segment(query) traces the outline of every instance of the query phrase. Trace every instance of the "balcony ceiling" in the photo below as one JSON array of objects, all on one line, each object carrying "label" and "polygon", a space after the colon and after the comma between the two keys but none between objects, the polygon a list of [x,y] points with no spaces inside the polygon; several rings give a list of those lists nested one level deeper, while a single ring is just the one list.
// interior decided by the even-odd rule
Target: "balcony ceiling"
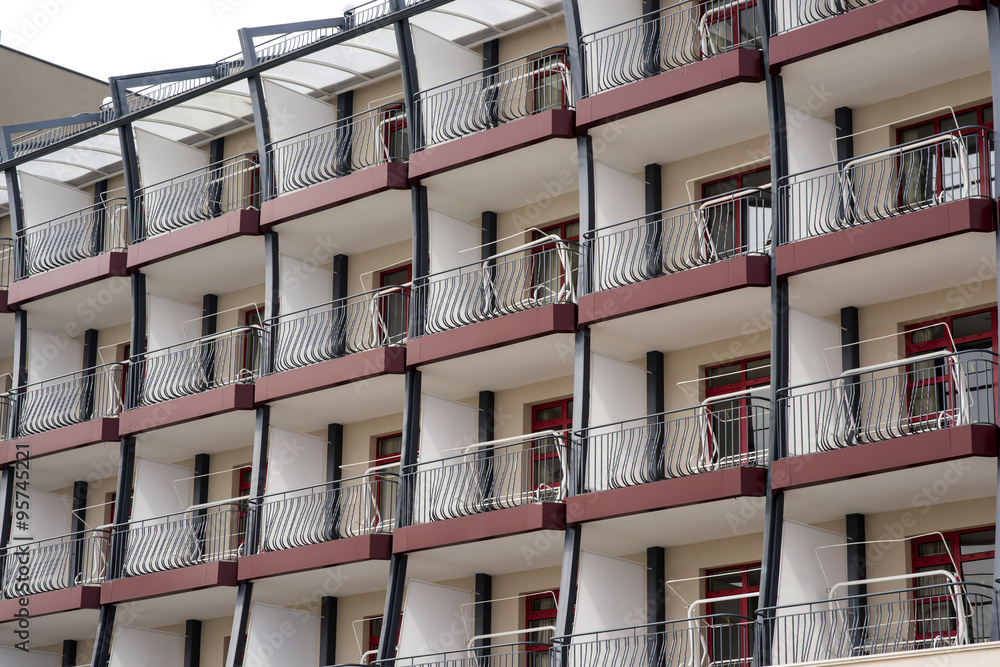
[{"label": "balcony ceiling", "polygon": [[[123,171],[118,130],[113,130],[103,134],[83,140],[73,145],[25,163],[18,167],[19,173],[25,173],[75,187],[81,187],[110,177]],[[5,207],[8,199],[5,187],[0,198]]]}]

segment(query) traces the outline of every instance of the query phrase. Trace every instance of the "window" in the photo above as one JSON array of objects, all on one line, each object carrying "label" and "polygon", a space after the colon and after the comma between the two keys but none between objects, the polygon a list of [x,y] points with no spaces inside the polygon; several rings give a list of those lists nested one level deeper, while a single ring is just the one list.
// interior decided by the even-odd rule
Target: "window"
[{"label": "window", "polygon": [[[556,437],[544,437],[533,442],[531,480],[532,488],[536,493],[538,501],[556,497],[557,491],[563,480],[558,447],[562,444]],[[532,433],[547,431],[557,431],[567,433],[572,427],[573,398],[569,398],[537,405],[532,408]]]},{"label": "window", "polygon": [[[912,540],[912,573],[943,570],[957,574],[959,581],[982,584],[988,592],[992,587],[994,557],[995,527],[962,530],[944,533],[943,538],[936,534]],[[920,591],[915,600],[916,639],[924,645],[933,646],[935,637],[950,636],[957,632],[955,609],[949,588],[937,585],[945,584],[945,577],[933,576],[914,581],[915,586],[935,586]],[[993,609],[990,603],[977,596],[983,589],[972,589],[967,600],[975,622],[970,623],[971,630],[984,629],[989,632]],[[986,641],[989,637],[975,637],[976,641]],[[955,564],[959,567],[956,573]]]},{"label": "window", "polygon": [[[944,142],[914,149],[903,153],[900,163],[899,205],[904,208],[930,205],[961,198],[965,189],[971,194],[981,193],[980,181],[983,173],[990,172],[992,182],[995,173],[994,156],[990,146],[982,145],[975,138],[971,137],[957,144],[950,142]],[[953,116],[949,114],[918,124],[899,129],[897,133],[897,143],[901,145],[970,126],[982,126],[993,129],[993,108],[988,104],[957,113]],[[963,178],[962,163],[967,161],[969,169],[968,179]]]},{"label": "window", "polygon": [[[261,336],[255,336],[248,332],[244,334],[243,343],[243,364],[242,368],[250,370],[259,375],[262,370],[261,366],[262,354],[262,344],[263,340]],[[261,327],[263,322],[262,309],[258,308],[251,308],[244,313],[244,325],[248,327]]]},{"label": "window", "polygon": [[743,392],[768,385],[770,381],[770,356],[761,356],[705,369],[706,387],[706,399],[721,397],[711,402],[709,410],[710,417],[708,438],[710,443],[712,463],[720,467],[729,467],[758,463],[757,452],[766,452],[768,423],[754,423],[755,419],[767,419],[764,415],[751,409],[751,394],[731,395],[737,392]]},{"label": "window", "polygon": [[[959,364],[949,363],[947,357],[942,357],[917,361],[908,366],[906,391],[910,420],[936,427],[950,425],[957,416],[958,407],[974,421],[984,421],[993,416],[992,394],[998,380],[992,370],[992,351],[997,349],[997,314],[994,307],[907,326],[905,336],[906,357],[912,357],[950,349],[954,340],[954,351],[981,351],[964,353]],[[956,370],[963,375],[954,377]]]},{"label": "window", "polygon": [[730,50],[736,46],[752,46],[760,49],[760,30],[758,30],[756,0],[746,0],[739,2],[728,0],[708,0],[702,3],[702,21],[699,27],[703,57],[713,56]]},{"label": "window", "polygon": [[[252,466],[245,466],[236,470],[236,483],[237,489],[236,498],[249,499],[252,485]],[[248,510],[249,504],[247,500],[241,500],[238,519],[238,545],[242,545],[245,539],[248,519]]]},{"label": "window", "polygon": [[[526,596],[525,602],[525,628],[539,628],[549,626],[554,626],[557,615],[558,590]],[[526,648],[525,667],[546,667],[550,664],[547,644],[551,643],[553,635],[551,630],[529,634],[525,635]],[[536,645],[529,642],[542,642]]]},{"label": "window", "polygon": [[383,616],[368,618],[366,624],[368,628],[366,649],[368,656],[365,664],[372,664],[377,657],[377,653],[372,653],[373,651],[377,652],[383,625]]},{"label": "window", "polygon": [[537,113],[552,109],[566,109],[568,104],[567,91],[569,84],[569,66],[566,48],[558,48],[545,53],[529,64],[531,75],[531,111]]},{"label": "window", "polygon": [[[578,254],[572,247],[568,253],[559,251],[556,243],[547,243],[532,248],[532,298],[547,303],[562,301],[565,294],[571,293],[577,277],[578,263]],[[532,241],[542,240],[547,234],[575,244],[579,242],[579,220],[575,219],[549,226],[533,232]],[[570,271],[567,277],[567,267]]]},{"label": "window", "polygon": [[[384,472],[399,473],[399,465],[391,466],[399,463],[401,459],[402,432],[377,438],[376,443],[376,458],[375,465]],[[376,482],[375,493],[379,515],[375,520],[376,524],[386,521],[388,517],[395,516],[395,498],[393,494],[383,493],[381,482]]]},{"label": "window", "polygon": [[723,196],[739,191],[756,188],[767,188],[771,185],[771,171],[770,166],[702,184],[702,198],[711,201],[703,208],[699,222],[703,227],[706,260],[711,261],[726,259],[749,252],[765,253],[771,241],[771,193],[769,189],[756,193],[749,193],[734,199]]},{"label": "window", "polygon": [[[401,290],[390,290],[380,298],[379,306],[386,331],[387,344],[398,344],[406,341],[408,321],[408,300]],[[408,285],[411,281],[411,264],[380,273],[380,288],[384,288],[402,285]]]},{"label": "window", "polygon": [[[731,667],[749,667],[752,659],[754,643],[752,622],[758,606],[758,598],[754,596],[713,602],[708,605],[707,612],[713,618],[708,629],[710,664]],[[755,563],[714,570],[706,571],[706,599],[721,598],[760,592],[760,563]]]},{"label": "window", "polygon": [[386,108],[382,122],[383,156],[384,160],[391,162],[403,162],[408,160],[410,147],[407,121],[404,104],[399,104]]}]

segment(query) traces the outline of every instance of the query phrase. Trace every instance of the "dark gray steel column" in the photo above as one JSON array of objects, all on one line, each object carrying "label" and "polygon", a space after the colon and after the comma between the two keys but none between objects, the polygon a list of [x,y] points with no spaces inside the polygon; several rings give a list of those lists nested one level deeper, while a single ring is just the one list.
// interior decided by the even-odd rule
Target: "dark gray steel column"
[{"label": "dark gray steel column", "polygon": [[842,163],[854,158],[854,141],[853,110],[849,107],[840,107],[835,110],[835,123],[837,143],[837,160]]},{"label": "dark gray steel column", "polygon": [[412,242],[412,272],[413,284],[410,302],[410,337],[415,338],[424,334],[427,304],[424,289],[429,270],[429,212],[426,186],[416,186],[411,188],[412,200],[413,231]]},{"label": "dark gray steel column", "polygon": [[[12,504],[15,481],[15,467],[9,466],[0,470],[0,554],[8,547],[12,520]],[[0,557],[0,581],[3,581],[6,559]]]},{"label": "dark gray steel column", "polygon": [[[123,164],[123,168],[129,225],[129,241],[132,243],[145,238],[142,205],[138,198],[138,192],[141,185],[135,140],[131,123],[125,123],[119,127],[119,139]],[[110,83],[112,100],[116,116],[122,118],[128,115],[129,111],[125,82],[119,77],[110,77]]]},{"label": "dark gray steel column", "polygon": [[[478,432],[477,437],[479,443],[492,442],[495,438],[495,396],[493,391],[481,391],[479,395],[478,418]],[[479,484],[483,498],[493,498],[493,491],[495,475],[494,462],[494,448],[479,448],[477,452],[478,476]]]},{"label": "dark gray steel column", "polygon": [[647,460],[646,464],[647,472],[647,477],[650,481],[664,479],[664,446],[665,442],[664,423],[662,414],[665,410],[664,355],[661,351],[649,351],[646,356],[646,401],[647,423],[649,430],[646,451]]},{"label": "dark gray steel column", "polygon": [[[589,443],[587,430],[589,426],[590,404],[591,349],[591,332],[588,328],[575,332],[574,371],[573,432],[570,437],[570,477],[567,490],[569,495],[579,495],[589,491],[586,487],[588,466],[601,465],[607,462],[588,460]],[[566,519],[572,520],[571,516]]]},{"label": "dark gray steel column", "polygon": [[246,644],[246,638],[252,601],[253,582],[247,581],[239,584],[237,591],[237,598],[230,638],[229,649],[225,664],[226,667],[242,667],[244,663],[244,656]]},{"label": "dark gray steel column", "polygon": [[200,667],[202,628],[202,621],[194,619],[187,619],[185,627],[184,658],[183,667]]},{"label": "dark gray steel column", "polygon": [[251,469],[251,486],[249,494],[249,504],[246,528],[246,535],[244,539],[245,555],[250,555],[258,552],[261,527],[260,498],[264,495],[265,489],[266,470],[269,449],[270,405],[257,408],[255,418],[255,429]]},{"label": "dark gray steel column", "polygon": [[98,331],[94,329],[88,329],[84,333],[82,368],[84,380],[84,388],[81,409],[83,422],[92,419],[94,415],[95,402],[97,398],[98,387],[94,380],[98,357]]},{"label": "dark gray steel column", "polygon": [[485,274],[483,280],[483,297],[485,312],[492,312],[496,305],[495,285],[497,276],[496,259],[491,259],[497,254],[498,220],[497,213],[490,211],[481,213],[481,259],[485,264]]},{"label": "dark gray steel column", "polygon": [[[842,367],[843,371],[860,368],[860,355],[859,312],[857,307],[846,307],[841,309],[841,323]],[[861,414],[861,396],[860,375],[854,374],[844,378],[844,387],[854,424],[860,424]],[[857,438],[856,428],[850,428],[846,436],[850,442],[855,443]]]},{"label": "dark gray steel column", "polygon": [[483,58],[482,84],[486,93],[484,100],[486,110],[487,124],[491,127],[499,126],[499,117],[497,101],[499,94],[499,86],[496,85],[499,72],[499,60],[500,39],[494,39],[482,44]]},{"label": "dark gray steel column", "polygon": [[420,371],[411,370],[406,372],[404,378],[404,412],[400,467],[401,471],[401,482],[398,499],[396,527],[412,526],[415,488],[415,470],[419,446],[419,421],[421,406],[421,395],[422,377]]},{"label": "dark gray steel column", "polygon": [[131,311],[130,342],[130,359],[136,359],[139,363],[130,365],[127,375],[126,402],[126,409],[139,406],[142,389],[146,348],[146,334],[147,300],[145,274],[137,273],[131,276]]},{"label": "dark gray steel column", "polygon": [[330,493],[329,503],[335,510],[329,513],[329,533],[335,537],[340,537],[336,529],[343,512],[340,503],[342,495],[340,485],[336,483],[342,479],[343,446],[344,447],[343,425],[335,422],[327,426],[327,462],[326,479]]},{"label": "dark gray steel column", "polygon": [[642,0],[642,7],[641,11],[644,18],[643,47],[644,63],[644,73],[646,77],[654,76],[661,71],[660,62],[660,40],[661,28],[658,15],[652,13],[660,9],[659,0]]},{"label": "dark gray steel column", "polygon": [[78,645],[76,640],[64,640],[62,643],[62,658],[61,667],[75,667],[77,663],[77,655]]},{"label": "dark gray steel column", "polygon": [[[848,543],[847,550],[847,580],[852,581],[867,579],[867,569],[866,546],[862,543],[866,540],[865,521],[865,516],[861,514],[851,514],[846,516],[845,526]],[[867,603],[867,584],[860,584],[848,586],[849,604],[849,624],[852,646],[860,650],[867,645],[868,612]]]},{"label": "dark gray steel column", "polygon": [[[776,194],[774,202],[778,209],[776,219],[776,233],[772,242],[770,267],[772,327],[771,334],[771,402],[772,406],[770,456],[771,462],[784,458],[786,447],[786,433],[785,414],[778,401],[788,381],[788,283],[778,281],[775,257],[777,247],[784,237],[784,226],[787,222],[787,208],[780,196],[779,184],[788,172],[786,120],[783,82],[780,73],[771,72],[769,42],[772,29],[772,0],[759,0],[757,7],[759,23],[765,29],[762,41],[771,151],[772,191]],[[784,517],[784,494],[773,489],[772,468],[768,467],[765,509],[765,524],[760,593],[760,608],[767,609],[776,606],[780,566],[781,540]],[[771,638],[773,630],[773,611],[764,611],[765,623],[757,628],[761,631],[755,644],[756,664],[766,666],[771,664]]]},{"label": "dark gray steel column", "polygon": [[407,564],[407,556],[393,554],[390,558],[390,569],[388,586],[383,615],[382,631],[380,636],[377,657],[380,667],[394,667],[394,661],[396,654],[396,646],[401,620],[403,596],[405,588]]},{"label": "dark gray steel column", "polygon": [[[419,91],[418,72],[410,27],[408,19],[404,18],[395,22],[394,26],[404,95],[404,102],[410,141],[410,153],[423,149],[422,124],[422,112],[420,105],[416,103],[416,95]],[[401,11],[405,8],[406,0],[390,0],[393,12]]]},{"label": "dark gray steel column", "polygon": [[665,549],[661,547],[649,547],[646,551],[646,582],[647,622],[655,624],[648,630],[656,635],[647,645],[647,666],[652,667],[660,667],[664,660],[664,635],[666,618]]},{"label": "dark gray steel column", "polygon": [[664,233],[661,213],[663,209],[662,200],[662,169],[660,164],[650,164],[645,166],[645,209],[647,229],[646,264],[647,277],[656,277],[662,274]]},{"label": "dark gray steel column", "polygon": [[82,570],[85,553],[86,522],[84,520],[84,513],[87,506],[88,486],[87,481],[75,481],[73,487],[71,522],[71,529],[72,541],[70,547],[69,565],[70,569],[70,581],[75,581]]},{"label": "dark gray steel column", "polygon": [[261,363],[261,373],[270,375],[275,369],[276,337],[281,334],[275,326],[279,312],[280,286],[280,273],[279,240],[278,234],[274,232],[264,233],[265,261],[265,310],[264,317],[265,335],[263,345],[263,359]]},{"label": "dark gray steel column", "polygon": [[15,326],[14,335],[13,375],[12,382],[14,391],[8,409],[8,432],[7,439],[12,440],[17,438],[19,434],[19,416],[24,387],[27,381],[28,347],[27,311],[19,310],[14,313],[14,322]]},{"label": "dark gray steel column", "polygon": [[320,646],[319,667],[325,667],[336,664],[336,655],[338,608],[338,598],[324,595],[321,600],[320,639]]},{"label": "dark gray steel column", "polygon": [[105,209],[102,205],[105,202],[108,182],[106,179],[97,182],[94,186],[94,192],[93,203],[96,208],[91,236],[91,254],[95,256],[106,250],[111,250],[114,248],[105,248],[106,239],[105,226],[107,222],[107,213]]},{"label": "dark gray steel column", "polygon": [[570,68],[574,107],[579,100],[588,94],[586,87],[586,79],[585,58],[581,47],[582,29],[578,0],[562,0],[567,34],[567,46]]},{"label": "dark gray steel column", "polygon": [[[23,207],[20,192],[18,175],[16,167],[10,167],[4,170],[8,197],[8,212],[11,228],[11,234],[14,244],[12,273],[13,279],[17,280],[25,276],[23,252],[23,244],[21,240],[24,229]],[[0,127],[0,159],[6,162],[14,157],[11,135],[11,129],[7,127]]]},{"label": "dark gray steel column", "polygon": [[348,312],[346,303],[337,303],[348,297],[349,291],[348,281],[349,277],[349,260],[347,255],[339,254],[333,258],[332,299],[336,304],[334,314],[331,319],[332,323],[333,349],[336,356],[346,353],[346,342],[348,323]]},{"label": "dark gray steel column", "polygon": [[[555,627],[557,636],[567,636],[572,634],[574,612],[576,604],[582,539],[582,523],[567,526],[564,536],[564,551],[562,563],[560,586],[560,596]],[[568,664],[566,659],[565,650],[569,644],[556,647],[556,651],[563,649],[557,664],[564,665]]]},{"label": "dark gray steel column", "polygon": [[117,608],[116,605],[101,605],[99,612],[98,625],[95,638],[91,661],[91,667],[107,667],[110,656],[111,644]]},{"label": "dark gray steel column", "polygon": [[[475,578],[474,636],[487,635],[492,633],[492,576],[482,573],[476,573]],[[477,659],[481,665],[488,665],[491,641],[490,639],[477,639],[475,645]]]},{"label": "dark gray steel column", "polygon": [[[204,294],[203,298],[201,328],[201,334],[203,338],[217,333],[218,296],[214,294]],[[210,343],[203,346],[201,350],[201,368],[205,378],[214,378],[215,374],[216,350],[217,343]],[[233,356],[237,350],[228,350],[229,354],[223,354],[223,359],[234,365],[236,361]]]},{"label": "dark gray steel column", "polygon": [[132,492],[134,481],[135,457],[136,442],[134,436],[120,439],[120,459],[117,483],[113,522],[115,526],[110,539],[110,554],[107,567],[107,580],[114,580],[122,577],[127,536],[127,529],[130,519],[132,507]]},{"label": "dark gray steel column", "polygon": [[209,173],[209,181],[210,185],[208,195],[209,213],[212,218],[222,215],[222,198],[224,194],[222,180],[223,175],[221,163],[224,159],[225,137],[219,137],[210,141],[209,150],[209,164],[213,167]]},{"label": "dark gray steel column", "polygon": [[[201,505],[208,502],[209,477],[210,469],[210,455],[204,453],[195,455],[194,466],[193,494],[192,505]],[[196,523],[196,537],[204,552],[206,527],[203,520]],[[207,508],[196,509],[193,515],[203,518],[207,516]]]},{"label": "dark gray steel column", "polygon": [[353,170],[353,127],[350,123],[349,118],[354,115],[353,104],[353,90],[337,93],[336,108],[337,118],[335,128],[335,140],[337,159],[335,171],[338,176],[349,175]]},{"label": "dark gray steel column", "polygon": [[[261,78],[258,72],[247,78],[253,112],[256,139],[259,158],[262,200],[269,200],[275,196],[274,187],[273,164],[272,157],[269,151],[271,140],[269,117]],[[257,64],[257,58],[253,43],[253,35],[251,29],[244,28],[238,31],[245,67],[252,68]]]}]

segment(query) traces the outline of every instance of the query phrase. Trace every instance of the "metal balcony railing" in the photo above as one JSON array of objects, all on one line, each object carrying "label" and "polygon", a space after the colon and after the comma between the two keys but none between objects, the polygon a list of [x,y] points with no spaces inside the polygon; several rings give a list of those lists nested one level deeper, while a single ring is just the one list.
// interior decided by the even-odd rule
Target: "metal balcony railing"
[{"label": "metal balcony railing", "polygon": [[939,576],[940,582],[862,595],[843,595],[845,586],[834,587],[827,600],[757,610],[758,647],[771,650],[771,664],[782,665],[869,656],[942,647],[968,645],[990,641],[991,629],[997,628],[996,593],[989,587],[978,583],[954,582],[951,573],[942,571]]},{"label": "metal balcony railing", "polygon": [[301,48],[341,33],[340,27],[326,26],[308,30],[289,33],[277,36],[254,47],[258,63],[264,63]]},{"label": "metal balcony railing", "polygon": [[410,338],[452,329],[505,315],[551,304],[575,302],[578,249],[576,243],[548,236],[495,255],[485,260],[435,274],[417,282],[413,289],[413,297],[416,301],[415,312],[423,314],[423,320],[411,322]]},{"label": "metal balcony railing", "polygon": [[592,282],[591,291],[596,292],[623,286],[745,255],[768,255],[772,240],[771,194],[769,188],[747,188],[590,231],[584,234],[584,248],[591,260]]},{"label": "metal balcony railing", "polygon": [[[176,81],[152,84],[136,90],[126,91],[127,113],[134,113],[150,107],[195,89],[219,79],[240,73],[245,69],[245,63],[241,53],[236,53],[219,60],[215,63],[214,72],[209,76],[198,76]],[[101,107],[102,113],[113,106],[109,103]]]},{"label": "metal balcony railing", "polygon": [[0,289],[5,290],[9,288],[13,277],[14,257],[14,243],[13,239],[5,238],[0,238]]},{"label": "metal balcony railing", "polygon": [[109,531],[104,529],[92,529],[78,533],[37,541],[8,545],[0,556],[4,561],[4,572],[2,592],[3,599],[11,599],[79,586],[98,585],[103,581],[106,571],[106,556],[108,552]]},{"label": "metal balcony railing", "polygon": [[448,451],[445,458],[419,463],[403,472],[403,483],[414,493],[413,525],[541,502],[561,502],[565,499],[568,459],[565,435],[555,430],[502,440],[476,444]]},{"label": "metal balcony railing", "polygon": [[0,441],[4,441],[9,439],[11,435],[9,432],[10,426],[10,397],[9,392],[0,394]]},{"label": "metal balcony railing", "polygon": [[122,577],[129,577],[181,568],[208,562],[235,561],[241,551],[240,518],[242,506],[239,502],[228,500],[220,502],[194,506],[184,511],[144,520],[135,521],[113,528],[122,535],[112,542],[113,557],[122,563]]},{"label": "metal balcony railing", "polygon": [[249,501],[250,517],[260,517],[261,533],[260,551],[273,551],[321,543],[337,539],[376,534],[390,534],[394,526],[399,477],[395,472],[373,472],[356,477],[277,494],[271,494]]},{"label": "metal balcony railing", "polygon": [[969,424],[996,424],[997,405],[995,392],[997,355],[987,350],[968,350],[959,352],[939,351],[846,371],[836,378],[786,388],[779,391],[779,401],[787,416],[788,456],[798,456]]},{"label": "metal balcony railing", "polygon": [[551,644],[544,642],[520,642],[492,646],[478,655],[475,649],[463,649],[426,654],[419,656],[397,657],[393,660],[373,661],[369,664],[380,667],[444,667],[544,667],[550,664],[548,660]]},{"label": "metal balcony railing", "polygon": [[115,198],[18,231],[14,241],[16,273],[15,279],[20,280],[85,259],[113,251],[125,251],[127,243],[127,206],[125,198]]},{"label": "metal balcony railing", "polygon": [[779,34],[863,7],[879,2],[881,0],[772,0],[771,4],[772,22],[774,34]]},{"label": "metal balcony railing", "polygon": [[168,180],[138,189],[136,197],[137,209],[141,211],[142,223],[136,242],[233,211],[251,208],[259,208],[261,196],[258,160],[256,153],[246,153],[191,171]]},{"label": "metal balcony railing", "polygon": [[779,184],[779,196],[788,208],[781,227],[781,243],[790,243],[961,200],[991,197],[994,190],[993,131],[983,127],[964,127],[957,131],[942,133],[857,157],[840,164],[834,164],[782,178]]},{"label": "metal balcony railing", "polygon": [[[586,440],[588,459],[585,487],[588,491],[608,490],[730,468],[750,466],[766,467],[768,460],[768,441],[770,430],[770,400],[744,392],[708,399],[695,407],[671,411],[638,419],[594,427],[575,433],[575,439]],[[752,391],[770,391],[767,386]]]},{"label": "metal balcony railing", "polygon": [[270,372],[281,372],[364,351],[392,345],[404,345],[406,338],[405,324],[409,305],[409,287],[394,286],[372,291],[284,315],[265,322],[266,342],[274,351],[274,365]]},{"label": "metal balcony railing", "polygon": [[582,36],[581,43],[586,68],[587,96],[609,90],[740,48],[760,49],[764,28],[760,23],[755,0],[709,0],[701,3],[683,2],[651,12],[643,16]]},{"label": "metal balcony railing", "polygon": [[23,437],[95,419],[118,416],[122,409],[121,390],[126,362],[115,362],[83,370],[27,385],[10,391],[11,403],[18,413],[16,437]]},{"label": "metal balcony railing", "polygon": [[268,154],[274,169],[276,189],[272,196],[277,196],[350,174],[356,171],[388,162],[400,162],[406,159],[409,149],[405,133],[389,130],[394,126],[405,122],[405,111],[398,106],[387,105],[371,109],[268,145]]},{"label": "metal balcony railing", "polygon": [[115,115],[113,107],[109,105],[101,108],[96,117],[86,114],[80,114],[88,117],[88,119],[24,133],[12,139],[12,146],[15,158],[27,154],[91,129],[114,119]]},{"label": "metal balcony railing", "polygon": [[568,57],[565,51],[548,49],[499,65],[495,71],[480,72],[416,93],[414,102],[425,125],[415,143],[418,150],[490,129],[504,123],[552,109],[573,109]]},{"label": "metal balcony railing", "polygon": [[251,384],[259,374],[259,355],[254,354],[254,350],[259,350],[263,335],[262,326],[244,326],[186,342],[132,356],[130,360],[126,410],[142,407],[235,384]]},{"label": "metal balcony railing", "polygon": [[[393,12],[391,0],[371,0],[371,1],[361,4],[344,12],[345,28],[347,30],[361,26],[378,19],[389,15]],[[406,6],[418,3],[413,0],[408,0]]]},{"label": "metal balcony railing", "polygon": [[685,667],[713,665],[719,667],[750,667],[752,657],[749,650],[754,634],[754,620],[733,614],[718,614],[624,628],[553,638],[552,657],[563,659],[557,663],[567,667],[628,667],[652,665],[659,667]]}]

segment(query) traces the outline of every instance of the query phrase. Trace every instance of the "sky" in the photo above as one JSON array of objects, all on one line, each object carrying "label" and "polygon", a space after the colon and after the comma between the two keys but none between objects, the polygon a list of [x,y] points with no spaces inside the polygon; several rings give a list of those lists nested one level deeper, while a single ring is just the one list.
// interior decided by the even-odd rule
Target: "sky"
[{"label": "sky", "polygon": [[345,9],[361,4],[365,0],[3,0],[0,15],[0,44],[97,78],[213,63],[240,50],[237,29],[242,28],[341,16]]}]

